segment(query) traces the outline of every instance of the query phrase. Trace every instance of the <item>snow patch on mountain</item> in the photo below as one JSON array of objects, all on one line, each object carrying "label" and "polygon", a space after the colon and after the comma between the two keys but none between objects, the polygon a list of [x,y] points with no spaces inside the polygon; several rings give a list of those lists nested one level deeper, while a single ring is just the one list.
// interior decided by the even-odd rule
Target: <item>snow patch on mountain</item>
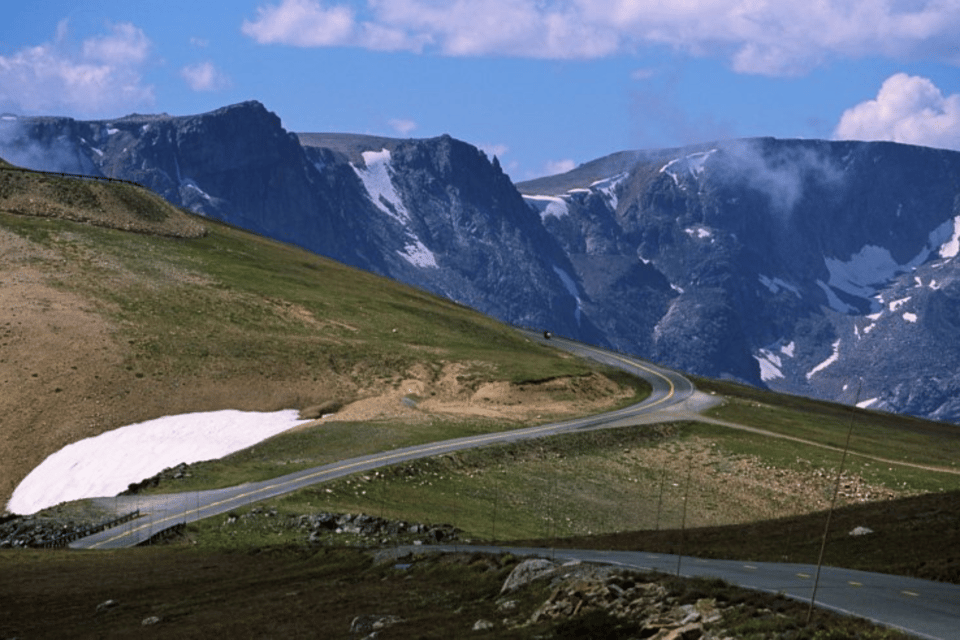
[{"label": "snow patch on mountain", "polygon": [[564,286],[571,296],[575,298],[577,305],[575,312],[575,317],[578,325],[581,325],[581,318],[582,304],[579,292],[575,282],[565,270],[557,266],[553,266],[553,270],[561,280]]},{"label": "snow patch on mountain", "polygon": [[699,152],[687,155],[673,160],[662,167],[658,172],[665,173],[671,177],[676,185],[680,187],[680,177],[684,174],[697,178],[704,172],[704,166],[708,158],[718,150],[713,149],[705,152]]},{"label": "snow patch on mountain", "polygon": [[629,176],[629,173],[622,173],[612,177],[596,181],[590,185],[590,189],[599,192],[606,198],[611,210],[616,212],[619,202],[616,192],[617,187]]},{"label": "snow patch on mountain", "polygon": [[856,308],[842,301],[836,294],[832,288],[821,280],[817,279],[816,283],[824,292],[827,298],[829,307],[837,312],[845,314],[853,314],[858,311]]},{"label": "snow patch on mountain", "polygon": [[404,204],[392,180],[391,153],[387,148],[380,151],[367,151],[362,153],[365,167],[361,167],[351,164],[351,166],[363,184],[372,202],[382,211],[402,224],[406,225],[410,220],[410,215]]},{"label": "snow patch on mountain", "polygon": [[759,274],[759,280],[771,293],[776,294],[782,289],[793,293],[798,298],[802,298],[800,291],[796,286],[790,284],[779,278],[771,278],[762,274]]},{"label": "snow patch on mountain", "polygon": [[690,236],[699,239],[710,239],[713,243],[713,232],[708,228],[701,226],[697,226],[695,227],[691,227],[684,229],[685,233]]},{"label": "snow patch on mountain", "polygon": [[906,297],[891,302],[887,305],[890,312],[895,312],[906,303],[910,301],[911,297]]},{"label": "snow patch on mountain", "polygon": [[201,189],[194,180],[188,178],[181,181],[181,188],[191,190],[196,192],[203,198],[208,201],[211,201],[211,196]]},{"label": "snow patch on mountain", "polygon": [[841,342],[840,340],[836,340],[832,345],[833,353],[825,360],[806,373],[806,377],[809,381],[813,376],[829,367],[831,365],[838,361],[839,357],[839,349]]},{"label": "snow patch on mountain", "polygon": [[523,197],[527,204],[540,214],[542,220],[545,220],[549,215],[558,218],[563,218],[569,214],[569,207],[567,202],[564,198],[556,196],[538,195],[524,195]]},{"label": "snow patch on mountain", "polygon": [[760,349],[757,354],[753,356],[760,366],[761,380],[765,382],[772,380],[786,378],[782,372],[783,362],[783,358],[794,358],[796,345],[794,341],[784,344],[780,341],[778,341],[779,346],[775,345],[770,347]]},{"label": "snow patch on mountain", "polygon": [[428,267],[433,268],[438,268],[435,254],[428,249],[420,240],[409,235],[412,241],[405,245],[404,249],[396,251],[398,254],[413,265],[419,267],[424,268]]},{"label": "snow patch on mountain", "polygon": [[939,244],[938,255],[942,258],[955,258],[960,252],[960,216],[955,216],[952,221],[949,220],[931,234],[931,241],[934,242],[939,235],[935,237],[935,234],[952,231],[950,237]]},{"label": "snow patch on mountain", "polygon": [[904,267],[896,262],[888,249],[867,244],[858,252],[845,261],[827,257],[823,259],[830,275],[828,285],[835,289],[860,298],[869,299],[875,295],[878,288],[902,271]]},{"label": "snow patch on mountain", "polygon": [[767,382],[771,380],[784,378],[781,368],[782,362],[780,356],[768,349],[761,349],[754,357],[757,361],[760,367],[761,380]]}]

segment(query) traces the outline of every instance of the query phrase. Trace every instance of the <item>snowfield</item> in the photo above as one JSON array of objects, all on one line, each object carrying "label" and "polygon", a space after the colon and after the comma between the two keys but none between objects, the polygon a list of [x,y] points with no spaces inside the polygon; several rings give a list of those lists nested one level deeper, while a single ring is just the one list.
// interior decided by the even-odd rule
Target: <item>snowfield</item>
[{"label": "snowfield", "polygon": [[145,479],[182,462],[190,463],[218,458],[248,447],[310,420],[300,420],[296,410],[262,413],[225,410],[221,411],[175,415],[130,425],[70,444],[47,458],[26,477],[15,490],[7,506],[10,512],[26,515],[63,502],[88,498],[113,496],[127,489],[129,484]]}]

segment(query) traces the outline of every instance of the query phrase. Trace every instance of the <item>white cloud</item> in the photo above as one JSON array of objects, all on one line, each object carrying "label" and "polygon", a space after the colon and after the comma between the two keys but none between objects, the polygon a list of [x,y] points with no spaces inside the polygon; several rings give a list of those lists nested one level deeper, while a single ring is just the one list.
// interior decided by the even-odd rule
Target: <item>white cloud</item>
[{"label": "white cloud", "polygon": [[887,79],[880,88],[876,98],[860,103],[844,112],[834,132],[834,137],[840,139],[883,140],[927,146],[960,150],[960,94],[945,96],[935,84],[927,78],[899,73]]},{"label": "white cloud", "polygon": [[478,148],[491,158],[495,156],[502,159],[503,156],[509,152],[509,146],[500,142],[499,144],[477,144]]},{"label": "white cloud", "polygon": [[739,72],[780,75],[799,74],[835,57],[921,57],[959,63],[955,35],[960,29],[960,2],[935,0],[852,2],[848,0],[821,0],[811,3],[790,3],[771,0],[674,0],[668,4],[630,0],[571,0],[547,3],[540,0],[368,0],[364,4],[356,0],[282,0],[260,7],[255,20],[243,22],[243,32],[259,42],[306,46],[353,46],[385,50],[431,51],[453,56],[507,56],[553,59],[581,59],[633,53],[642,47],[664,46],[697,56],[722,56]]},{"label": "white cloud", "polygon": [[417,124],[414,120],[395,118],[388,121],[389,126],[396,132],[401,135],[407,135],[417,128]]},{"label": "white cloud", "polygon": [[282,0],[279,5],[268,5],[258,8],[256,21],[244,20],[241,31],[261,44],[282,44],[302,47],[355,46],[378,50],[419,50],[421,45],[403,31],[388,24],[358,21],[356,13],[351,7],[344,5],[326,6],[318,0]]},{"label": "white cloud", "polygon": [[116,111],[154,104],[154,88],[144,83],[141,74],[150,54],[151,43],[142,30],[129,23],[112,25],[108,34],[90,38],[82,42],[78,48],[69,45],[67,21],[59,23],[56,41],[22,49],[8,56],[0,56],[0,103],[7,109],[28,113],[66,111],[85,116],[106,115]]},{"label": "white cloud", "polygon": [[548,161],[545,166],[542,175],[548,176],[562,174],[572,170],[576,167],[575,161],[571,159],[562,159],[564,160]]},{"label": "white cloud", "polygon": [[180,74],[184,79],[193,91],[214,91],[226,88],[230,86],[229,78],[223,73],[212,63],[208,61],[204,61],[196,64],[187,66],[181,69]]}]

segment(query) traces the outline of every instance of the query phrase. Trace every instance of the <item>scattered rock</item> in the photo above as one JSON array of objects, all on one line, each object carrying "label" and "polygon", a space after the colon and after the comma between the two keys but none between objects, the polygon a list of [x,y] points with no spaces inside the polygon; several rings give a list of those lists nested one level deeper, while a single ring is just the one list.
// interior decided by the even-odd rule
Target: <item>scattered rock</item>
[{"label": "scattered rock", "polygon": [[0,548],[49,548],[65,546],[75,540],[98,532],[134,518],[137,514],[134,512],[121,517],[99,522],[76,522],[71,519],[54,516],[16,516],[4,517],[0,522]]},{"label": "scattered rock", "polygon": [[715,599],[700,599],[695,602],[682,602],[658,582],[645,582],[643,575],[609,568],[585,565],[571,568],[565,572],[561,568],[555,572],[556,585],[548,599],[525,620],[519,621],[513,626],[549,621],[560,621],[590,613],[603,612],[620,619],[636,621],[642,629],[640,637],[662,640],[698,640],[702,638],[722,638],[726,635],[718,626],[724,619]]},{"label": "scattered rock", "polygon": [[109,599],[97,605],[96,609],[96,613],[102,613],[112,609],[119,605],[118,601],[111,599]]},{"label": "scattered rock", "polygon": [[480,619],[473,625],[472,629],[474,632],[485,631],[492,629],[496,626],[493,622],[484,619]]},{"label": "scattered rock", "polygon": [[867,535],[874,533],[873,530],[863,526],[858,526],[849,532],[849,535],[855,537]]},{"label": "scattered rock", "polygon": [[152,616],[145,618],[142,622],[142,626],[150,626],[155,625],[161,622],[161,618],[157,616]]},{"label": "scattered rock", "polygon": [[387,627],[403,622],[402,618],[392,615],[380,615],[375,614],[358,616],[353,619],[350,626],[350,633],[357,635],[364,635],[368,636]]},{"label": "scattered rock", "polygon": [[311,515],[302,515],[293,517],[297,527],[308,530],[308,542],[312,544],[321,544],[332,536],[351,535],[369,539],[375,543],[400,537],[417,537],[413,544],[443,543],[458,540],[462,531],[448,524],[440,524],[432,525],[402,521],[392,521],[364,514],[342,514],[320,513]]},{"label": "scattered rock", "polygon": [[523,561],[516,566],[507,578],[503,585],[500,593],[503,594],[512,592],[538,579],[553,575],[558,569],[558,564],[545,559],[534,558]]},{"label": "scattered rock", "polygon": [[169,467],[150,477],[134,483],[129,484],[127,489],[118,495],[134,495],[138,494],[145,489],[159,486],[163,481],[177,480],[181,480],[191,476],[189,469],[189,464],[183,462],[173,467]]}]

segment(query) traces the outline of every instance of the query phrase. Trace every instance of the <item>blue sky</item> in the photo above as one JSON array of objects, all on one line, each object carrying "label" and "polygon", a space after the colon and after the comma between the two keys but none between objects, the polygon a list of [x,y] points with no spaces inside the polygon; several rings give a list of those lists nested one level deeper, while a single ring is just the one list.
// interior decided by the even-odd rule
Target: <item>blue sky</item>
[{"label": "blue sky", "polygon": [[111,118],[133,113],[194,114],[253,98],[260,101],[292,131],[365,133],[401,137],[429,137],[448,133],[497,155],[515,181],[555,172],[615,151],[677,145],[744,136],[881,139],[960,150],[960,0],[821,0],[803,3],[762,0],[259,0],[142,2],[102,0],[95,3],[40,0],[19,5],[0,26],[0,111],[26,115],[64,115],[80,119]]}]

